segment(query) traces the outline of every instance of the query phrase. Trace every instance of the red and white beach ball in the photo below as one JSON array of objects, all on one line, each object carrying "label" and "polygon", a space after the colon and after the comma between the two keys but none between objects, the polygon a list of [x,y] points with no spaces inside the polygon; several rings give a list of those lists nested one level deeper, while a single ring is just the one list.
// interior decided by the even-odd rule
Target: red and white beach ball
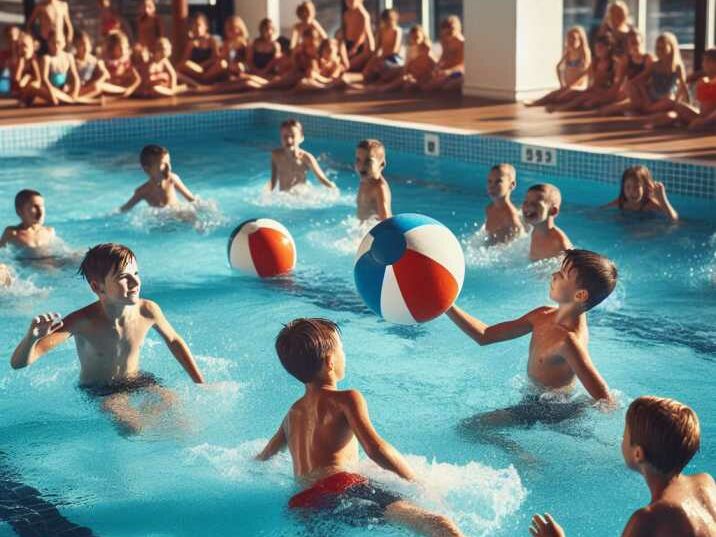
[{"label": "red and white beach ball", "polygon": [[296,249],[294,241],[288,230],[281,224],[275,220],[263,218],[244,221],[232,232],[228,245],[228,256],[231,267],[248,274],[266,278],[280,275],[291,271],[296,265]]},{"label": "red and white beach ball", "polygon": [[419,214],[400,214],[379,223],[364,238],[358,250],[354,267],[354,276],[357,290],[370,309],[388,321],[400,324],[414,324],[428,321],[444,313],[456,300],[464,281],[465,263],[462,249],[457,239],[449,229],[435,219]]}]

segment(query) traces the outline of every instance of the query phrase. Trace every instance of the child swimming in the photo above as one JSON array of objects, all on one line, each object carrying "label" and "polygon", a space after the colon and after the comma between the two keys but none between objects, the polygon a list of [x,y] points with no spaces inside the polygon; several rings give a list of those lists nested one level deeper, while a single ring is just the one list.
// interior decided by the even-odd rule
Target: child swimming
[{"label": "child swimming", "polygon": [[374,523],[376,518],[407,527],[423,535],[449,537],[462,535],[456,524],[446,517],[423,510],[361,475],[350,472],[358,462],[358,443],[362,446],[367,455],[380,466],[407,480],[415,480],[413,471],[398,451],[380,437],[370,421],[366,402],[359,390],[338,390],[338,384],[345,376],[345,359],[338,326],[331,321],[311,318],[295,320],[287,324],[277,336],[275,345],[279,359],[286,370],[305,385],[305,394],[292,405],[276,433],[257,457],[261,462],[269,459],[287,446],[293,461],[294,475],[306,489],[289,499],[289,508],[328,513],[340,507],[340,517],[353,524],[357,522]]},{"label": "child swimming", "polygon": [[172,172],[169,151],[164,147],[156,145],[147,145],[142,150],[140,157],[140,163],[148,178],[146,182],[136,189],[132,197],[120,208],[120,212],[127,212],[143,200],[152,207],[163,207],[180,205],[176,195],[177,190],[187,201],[192,202],[197,200],[176,174]]},{"label": "child swimming", "polygon": [[[697,415],[691,408],[675,400],[651,396],[643,396],[634,400],[630,405],[626,415],[622,446],[622,456],[628,468],[642,474],[651,494],[651,500],[648,505],[634,512],[622,533],[622,537],[716,537],[716,484],[710,474],[683,475],[683,470],[699,449],[701,440],[700,427]],[[535,537],[565,537],[565,531],[548,514],[543,517],[537,514],[533,517],[530,532]]]},{"label": "child swimming", "polygon": [[505,243],[510,241],[524,232],[524,228],[521,220],[519,211],[513,205],[510,198],[512,192],[516,186],[516,169],[510,164],[503,163],[495,166],[490,170],[487,180],[487,191],[491,201],[485,209],[485,228],[490,244]]},{"label": "child swimming", "polygon": [[620,192],[618,198],[609,203],[606,207],[618,207],[621,211],[638,212],[649,212],[663,215],[673,222],[678,220],[678,214],[669,201],[663,183],[654,181],[650,171],[646,166],[636,165],[626,169],[622,176]]},{"label": "child swimming", "polygon": [[329,188],[336,188],[336,184],[328,179],[314,156],[308,152],[300,148],[300,144],[304,141],[303,127],[301,123],[293,118],[283,122],[280,127],[281,141],[282,147],[272,151],[271,158],[272,175],[268,187],[271,192],[278,186],[280,191],[288,191],[299,185],[307,184],[307,173],[309,168],[322,184]]},{"label": "child swimming", "polygon": [[594,252],[583,250],[568,250],[558,271],[553,273],[549,290],[549,298],[557,303],[557,307],[545,306],[537,308],[517,319],[492,325],[488,325],[468,314],[455,305],[446,313],[456,326],[481,346],[511,340],[531,333],[527,373],[536,390],[516,406],[475,416],[463,423],[466,427],[484,430],[520,424],[528,425],[538,422],[555,423],[576,415],[584,407],[576,402],[571,404],[557,403],[540,395],[550,392],[568,394],[573,391],[575,379],[579,381],[594,400],[611,400],[607,384],[601,376],[592,361],[587,348],[588,332],[586,313],[608,297],[617,284],[617,270],[612,261]]},{"label": "child swimming", "polygon": [[522,212],[526,223],[532,226],[529,260],[534,261],[555,257],[572,247],[570,240],[562,230],[555,225],[555,220],[560,211],[561,203],[561,194],[558,188],[550,184],[536,184],[529,188],[522,206]]},{"label": "child swimming", "polygon": [[379,140],[367,139],[360,142],[356,149],[355,169],[361,179],[357,196],[357,218],[362,222],[372,219],[383,220],[392,216],[391,201],[391,193],[389,185],[383,174],[386,164],[385,147]]},{"label": "child swimming", "polygon": [[15,210],[21,221],[18,225],[7,227],[0,238],[0,247],[11,245],[18,248],[30,257],[45,257],[49,246],[53,243],[56,237],[54,228],[44,225],[45,217],[45,200],[39,192],[29,189],[23,189],[15,197]]},{"label": "child swimming", "polygon": [[102,397],[102,408],[111,415],[124,430],[133,433],[139,432],[145,424],[138,410],[130,405],[129,394],[141,390],[148,390],[168,403],[174,395],[161,386],[152,375],[141,372],[139,365],[141,348],[150,329],[154,328],[163,338],[171,352],[195,383],[204,383],[203,378],[186,343],[174,330],[156,303],[139,297],[141,283],[136,259],[132,251],[122,244],[99,244],[89,250],[81,263],[79,271],[97,297],[97,301],[62,318],[58,313],[49,313],[37,316],[32,321],[27,333],[13,352],[10,365],[16,370],[32,364],[49,351],[74,335],[80,366],[80,385],[93,395]]}]

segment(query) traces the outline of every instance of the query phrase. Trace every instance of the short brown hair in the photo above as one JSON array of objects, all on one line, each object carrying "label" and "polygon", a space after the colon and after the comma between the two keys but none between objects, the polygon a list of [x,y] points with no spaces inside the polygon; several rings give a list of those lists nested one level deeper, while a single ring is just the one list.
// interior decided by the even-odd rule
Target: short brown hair
[{"label": "short brown hair", "polygon": [[491,168],[490,173],[496,172],[504,174],[510,176],[512,180],[516,180],[516,171],[515,167],[511,164],[507,163],[502,163],[495,165]]},{"label": "short brown hair", "polygon": [[168,149],[165,147],[153,144],[144,146],[140,154],[140,163],[143,168],[147,168],[155,161],[162,158],[169,153]]},{"label": "short brown hair", "polygon": [[321,369],[325,358],[335,350],[339,342],[340,330],[337,324],[329,320],[320,318],[298,318],[285,325],[276,338],[275,345],[276,351],[282,364],[287,371],[301,382],[308,383],[312,381]]},{"label": "short brown hair", "polygon": [[597,253],[591,251],[578,249],[570,249],[565,252],[562,266],[570,271],[575,270],[577,287],[584,289],[588,292],[588,298],[585,304],[585,311],[590,310],[608,297],[616,286],[618,274],[615,264],[609,259]]},{"label": "short brown hair", "polygon": [[23,189],[16,194],[14,202],[16,212],[19,216],[20,211],[25,204],[29,202],[32,197],[38,196],[42,197],[42,195],[37,191],[30,189]]},{"label": "short brown hair", "polygon": [[374,152],[381,157],[379,158],[385,159],[385,148],[384,144],[380,141],[376,139],[364,139],[358,143],[357,148],[365,150],[372,154]]},{"label": "short brown hair", "polygon": [[98,281],[102,281],[111,273],[121,270],[127,266],[131,261],[136,260],[134,253],[127,247],[123,245],[115,243],[107,243],[97,245],[89,249],[80,265],[78,272],[87,282]]},{"label": "short brown hair", "polygon": [[675,400],[651,396],[643,396],[634,400],[629,407],[626,416],[626,425],[629,431],[631,446],[638,445],[643,449],[645,460],[656,469],[666,475],[681,472],[700,448],[700,427],[697,415],[691,408]]},{"label": "short brown hair", "polygon": [[294,128],[298,129],[303,135],[303,125],[297,120],[293,118],[281,122],[280,129],[289,128]]},{"label": "short brown hair", "polygon": [[528,193],[533,191],[542,193],[547,200],[556,208],[560,208],[562,200],[561,193],[559,189],[555,186],[551,184],[547,183],[540,183],[532,186],[528,189]]}]

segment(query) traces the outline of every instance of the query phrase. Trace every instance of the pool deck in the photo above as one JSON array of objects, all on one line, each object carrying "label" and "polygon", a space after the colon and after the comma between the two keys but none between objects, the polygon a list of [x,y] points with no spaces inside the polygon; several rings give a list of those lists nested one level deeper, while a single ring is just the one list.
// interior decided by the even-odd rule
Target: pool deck
[{"label": "pool deck", "polygon": [[578,145],[582,148],[591,147],[602,152],[640,154],[673,160],[699,161],[716,167],[716,131],[704,134],[692,134],[679,129],[644,130],[638,118],[611,117],[605,118],[582,112],[548,114],[541,108],[527,108],[520,104],[503,103],[454,94],[416,95],[369,95],[334,92],[323,94],[288,94],[276,92],[252,92],[241,94],[207,94],[152,100],[121,100],[107,103],[103,106],[80,106],[20,108],[12,100],[0,99],[0,125],[22,124],[59,120],[83,120],[163,113],[201,111],[260,102],[301,106],[330,113],[353,115],[452,128],[548,145]]}]

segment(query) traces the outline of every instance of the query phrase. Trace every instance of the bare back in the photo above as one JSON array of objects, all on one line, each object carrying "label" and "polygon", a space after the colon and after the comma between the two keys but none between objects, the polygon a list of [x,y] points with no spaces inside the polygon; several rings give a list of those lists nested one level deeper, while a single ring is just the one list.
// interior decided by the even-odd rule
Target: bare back
[{"label": "bare back", "polygon": [[490,203],[486,209],[485,231],[491,244],[502,243],[508,242],[521,234],[524,230],[519,213],[515,207],[509,204],[498,205],[494,203]]},{"label": "bare back", "polygon": [[358,461],[358,443],[348,423],[345,410],[345,392],[325,389],[308,392],[292,406],[285,418],[282,426],[288,441],[288,447],[292,457],[295,476],[311,482],[345,469]]}]

